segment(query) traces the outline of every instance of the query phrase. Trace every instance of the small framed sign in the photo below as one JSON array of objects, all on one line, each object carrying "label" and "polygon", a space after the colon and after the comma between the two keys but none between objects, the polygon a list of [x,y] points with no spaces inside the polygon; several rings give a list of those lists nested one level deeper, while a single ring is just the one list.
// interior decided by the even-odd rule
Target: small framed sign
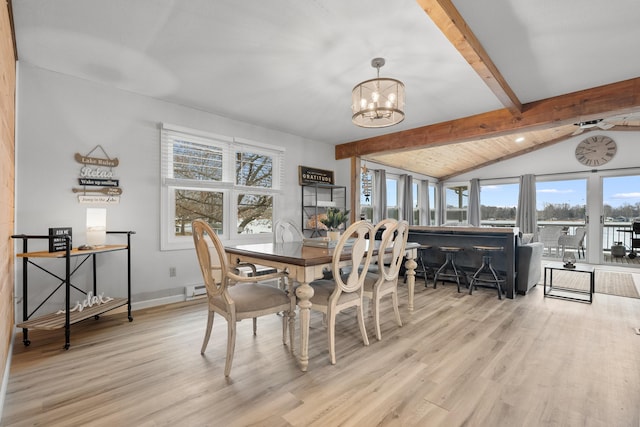
[{"label": "small framed sign", "polygon": [[[62,251],[66,249],[66,239],[64,236],[72,237],[72,227],[56,227],[54,228],[49,228],[49,252],[53,252]],[[72,244],[70,241],[71,245],[70,250],[72,249]]]},{"label": "small framed sign", "polygon": [[329,170],[325,170],[303,166],[299,166],[299,185],[314,184],[318,183],[323,184],[334,184],[334,172]]}]

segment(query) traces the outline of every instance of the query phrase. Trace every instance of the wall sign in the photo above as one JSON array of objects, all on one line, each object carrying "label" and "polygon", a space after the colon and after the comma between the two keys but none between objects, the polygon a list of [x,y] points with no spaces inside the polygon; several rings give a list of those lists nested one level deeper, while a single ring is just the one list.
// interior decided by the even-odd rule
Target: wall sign
[{"label": "wall sign", "polygon": [[322,183],[320,184],[334,184],[334,172],[329,170],[325,170],[303,166],[299,166],[299,185]]},{"label": "wall sign", "polygon": [[[76,187],[72,188],[73,193],[79,193],[78,198],[79,203],[84,204],[118,204],[123,190],[119,187],[120,181],[114,177],[113,169],[119,165],[119,158],[110,158],[101,146],[99,144],[85,156],[77,152],[74,156],[75,160],[79,163],[83,165],[80,170],[78,181],[80,188]],[[94,154],[98,149],[105,157],[99,157]]]},{"label": "wall sign", "polygon": [[[72,237],[72,227],[53,227],[49,229],[49,252],[54,252],[66,250],[66,245],[67,239],[63,236],[69,236],[70,240]],[[71,250],[73,246],[71,239],[70,241],[71,246],[69,249]]]}]

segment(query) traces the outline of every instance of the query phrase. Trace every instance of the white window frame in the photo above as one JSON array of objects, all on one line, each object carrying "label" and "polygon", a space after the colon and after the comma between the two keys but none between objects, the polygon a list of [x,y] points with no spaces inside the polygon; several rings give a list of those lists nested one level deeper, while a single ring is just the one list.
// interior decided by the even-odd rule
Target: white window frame
[{"label": "white window frame", "polygon": [[[271,195],[273,199],[273,215],[275,219],[278,198],[282,191],[284,156],[284,148],[261,143],[241,138],[235,138],[164,123],[161,126],[160,148],[161,152],[161,237],[160,242],[161,250],[170,250],[193,249],[193,238],[189,236],[175,236],[175,189],[197,190],[219,192],[223,194],[223,233],[218,236],[224,241],[255,241],[257,235],[235,233],[238,221],[237,208],[237,195],[246,193]],[[223,172],[221,181],[205,181],[176,178],[172,177],[172,157],[169,151],[171,141],[176,135],[186,140],[221,148],[223,152]],[[236,185],[235,167],[236,153],[243,151],[266,155],[272,157],[272,188]],[[260,233],[264,240],[270,241],[273,233]]]}]

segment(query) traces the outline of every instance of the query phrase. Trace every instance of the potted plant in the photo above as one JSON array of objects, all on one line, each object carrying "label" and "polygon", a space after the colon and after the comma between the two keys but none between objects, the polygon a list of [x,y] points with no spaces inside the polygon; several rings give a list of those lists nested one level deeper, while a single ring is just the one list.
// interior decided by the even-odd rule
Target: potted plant
[{"label": "potted plant", "polygon": [[334,208],[328,208],[326,214],[326,218],[322,218],[320,221],[328,228],[327,236],[328,236],[330,240],[338,240],[340,233],[339,228],[348,221],[349,210],[342,211],[338,209]]}]

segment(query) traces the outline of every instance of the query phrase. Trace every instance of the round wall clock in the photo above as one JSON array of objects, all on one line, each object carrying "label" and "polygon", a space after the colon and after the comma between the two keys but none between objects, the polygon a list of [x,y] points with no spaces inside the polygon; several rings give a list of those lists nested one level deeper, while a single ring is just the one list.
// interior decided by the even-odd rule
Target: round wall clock
[{"label": "round wall clock", "polygon": [[582,164],[590,167],[603,165],[610,161],[615,155],[617,150],[617,146],[614,140],[606,136],[601,135],[597,135],[586,138],[577,145],[575,152],[576,159]]}]

